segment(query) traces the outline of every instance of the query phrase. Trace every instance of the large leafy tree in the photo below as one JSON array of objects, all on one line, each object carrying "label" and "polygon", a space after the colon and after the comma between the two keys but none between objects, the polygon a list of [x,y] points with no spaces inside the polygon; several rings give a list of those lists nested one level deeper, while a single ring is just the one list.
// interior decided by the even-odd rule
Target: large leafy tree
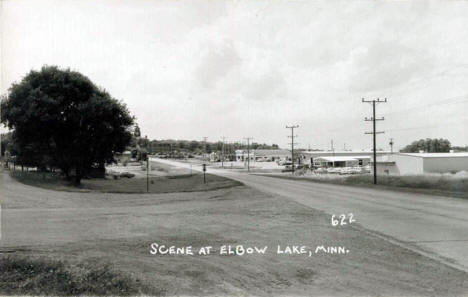
[{"label": "large leafy tree", "polygon": [[432,139],[428,138],[426,139],[421,139],[413,142],[401,150],[403,152],[417,152],[421,151],[428,152],[449,152],[451,148],[451,145],[448,139]]},{"label": "large leafy tree", "polygon": [[39,71],[32,71],[24,77],[20,83],[13,84],[8,93],[1,103],[1,122],[13,130],[12,138],[18,151],[18,160],[41,167],[59,167],[68,179],[74,173],[76,183],[78,184],[94,165],[102,167],[104,163],[113,161],[113,157],[116,152],[122,152],[129,143],[132,136],[131,130],[134,120],[125,105],[112,97],[104,90],[97,87],[85,76],[69,69],[63,70],[53,66],[45,66]]}]

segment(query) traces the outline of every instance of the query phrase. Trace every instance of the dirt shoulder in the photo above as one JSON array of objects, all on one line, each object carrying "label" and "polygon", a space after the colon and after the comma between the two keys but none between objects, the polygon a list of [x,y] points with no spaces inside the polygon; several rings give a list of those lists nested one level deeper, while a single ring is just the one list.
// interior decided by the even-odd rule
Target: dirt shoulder
[{"label": "dirt shoulder", "polygon": [[[323,213],[294,202],[272,195],[268,195],[244,186],[207,192],[156,194],[114,194],[58,192],[29,187],[12,180],[2,179],[2,254],[51,258],[76,263],[94,263],[98,265],[108,265],[152,287],[152,291],[171,296],[176,295],[202,296],[213,295],[283,296],[287,295],[304,296],[458,296],[468,293],[467,274],[378,238],[358,228],[347,226],[338,228],[331,226],[329,217]],[[303,245],[314,248],[318,245],[346,247],[350,252],[346,254],[315,254],[311,256],[277,254],[277,245]],[[205,256],[171,255],[150,255],[150,244],[155,243],[181,247],[191,245],[195,251],[203,246],[212,245],[214,254]],[[265,255],[219,255],[219,246],[230,245],[269,247]]]}]

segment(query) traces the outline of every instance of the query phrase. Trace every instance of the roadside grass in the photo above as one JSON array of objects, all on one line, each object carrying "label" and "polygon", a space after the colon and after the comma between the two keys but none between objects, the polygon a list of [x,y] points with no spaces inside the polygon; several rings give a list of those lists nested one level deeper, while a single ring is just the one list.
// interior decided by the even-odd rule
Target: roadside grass
[{"label": "roadside grass", "polygon": [[85,264],[73,265],[65,262],[41,258],[36,259],[22,256],[9,256],[0,258],[0,294],[13,295],[71,296],[82,295],[113,295],[122,296],[135,295],[144,293],[159,294],[148,287],[141,284],[138,279],[134,279],[115,270],[111,266],[83,265]]},{"label": "roadside grass", "polygon": [[[68,181],[64,180],[60,175],[51,173],[11,171],[10,175],[19,182],[32,186],[58,191],[81,192],[123,193],[147,193],[147,182],[146,178],[122,178],[118,179],[106,178],[83,179],[80,186],[75,186]],[[198,173],[194,174],[187,174],[181,175],[154,177],[149,177],[149,193],[195,192],[196,191],[207,191],[214,190],[242,185],[242,183],[227,178],[209,174],[206,174],[206,184],[203,180],[203,174]]]},{"label": "roadside grass", "polygon": [[373,175],[355,175],[339,177],[323,177],[305,176],[301,177],[297,176],[277,175],[269,175],[267,176],[282,178],[334,184],[353,186],[366,187],[381,188],[385,189],[417,193],[448,196],[452,197],[468,199],[468,178],[456,178],[444,176],[422,175],[392,176],[378,176],[378,185],[373,184]]},{"label": "roadside grass", "polygon": [[[204,296],[302,296],[306,295],[327,296],[461,296],[468,291],[467,274],[375,236],[356,225],[337,228],[330,225],[330,217],[324,213],[277,195],[268,195],[246,186],[217,191],[155,195],[111,195],[114,199],[107,199],[108,195],[92,195],[94,199],[63,199],[68,196],[83,196],[39,191],[34,196],[35,189],[12,182],[2,193],[2,199],[14,209],[16,200],[24,210],[12,209],[12,215],[3,217],[2,241],[18,250],[9,255],[40,256],[55,260],[64,259],[70,263],[82,264],[95,270],[108,263],[137,282],[151,286],[149,290],[139,287],[141,292],[131,295]],[[318,245],[345,245],[351,252],[345,255],[318,254],[311,257],[300,255],[277,255],[277,245],[297,245],[309,246],[312,250]],[[152,242],[177,247],[192,246],[194,251],[208,245],[213,247],[212,255],[150,255],[149,249]],[[268,252],[262,255],[219,255],[222,245],[261,247],[268,246]],[[46,289],[25,293],[2,290],[2,284],[14,269],[3,269],[0,261],[0,295],[68,295]],[[94,291],[82,295],[119,295],[110,291],[103,293]],[[24,288],[26,282],[21,279],[22,272],[15,272]],[[82,268],[75,264],[73,269],[64,263],[66,271]],[[54,209],[41,207],[47,203],[54,204]],[[77,273],[79,279],[85,279],[86,273]],[[19,267],[27,267],[27,262]],[[107,278],[95,277],[103,281]]]}]

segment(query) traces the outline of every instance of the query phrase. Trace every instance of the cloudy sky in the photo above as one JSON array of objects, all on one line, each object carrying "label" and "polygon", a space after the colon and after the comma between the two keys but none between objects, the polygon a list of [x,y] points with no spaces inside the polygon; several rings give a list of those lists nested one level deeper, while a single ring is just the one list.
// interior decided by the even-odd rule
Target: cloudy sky
[{"label": "cloudy sky", "polygon": [[301,147],[329,149],[332,138],[337,148],[367,149],[371,147],[371,137],[363,133],[372,126],[362,118],[371,115],[371,105],[362,103],[360,99],[388,98],[388,103],[377,105],[377,116],[385,116],[385,122],[378,122],[378,128],[387,132],[378,137],[379,147],[387,149],[391,137],[398,149],[414,140],[427,137],[448,138],[454,145],[468,145],[468,1],[220,1],[136,0],[120,1],[78,1],[2,0],[2,36],[1,93],[5,93],[12,82],[20,80],[31,69],[38,69],[45,64],[69,68],[82,72],[116,98],[123,100],[137,119],[143,134],[153,139],[188,139],[218,141],[224,135],[228,141],[240,141],[248,135],[258,142],[276,143],[285,148],[288,142],[286,125],[299,124],[298,141]]}]

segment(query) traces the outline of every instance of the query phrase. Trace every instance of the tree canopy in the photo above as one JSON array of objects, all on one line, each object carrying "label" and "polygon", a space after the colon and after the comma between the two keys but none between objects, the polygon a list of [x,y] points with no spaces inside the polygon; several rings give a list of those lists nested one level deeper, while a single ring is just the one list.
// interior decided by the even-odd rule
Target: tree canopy
[{"label": "tree canopy", "polygon": [[427,152],[449,152],[451,148],[451,145],[448,139],[432,139],[428,138],[426,139],[421,139],[413,142],[401,150],[401,152],[405,152],[409,153],[422,151]]},{"label": "tree canopy", "polygon": [[59,167],[67,178],[74,172],[76,183],[80,183],[81,178],[94,166],[102,166],[106,162],[112,162],[115,152],[122,152],[129,143],[132,136],[131,128],[134,121],[125,104],[111,97],[109,93],[99,88],[85,76],[75,71],[60,69],[54,66],[45,66],[39,71],[31,71],[18,83],[13,84],[8,93],[1,103],[1,122],[13,131],[12,137],[17,153],[18,161],[25,165],[37,166],[42,168],[49,167]]}]

